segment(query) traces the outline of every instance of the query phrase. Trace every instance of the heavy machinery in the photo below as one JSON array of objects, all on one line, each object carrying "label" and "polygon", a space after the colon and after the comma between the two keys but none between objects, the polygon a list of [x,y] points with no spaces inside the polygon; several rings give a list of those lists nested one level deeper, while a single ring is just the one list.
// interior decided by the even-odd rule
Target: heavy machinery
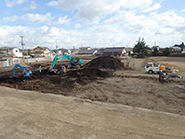
[{"label": "heavy machinery", "polygon": [[25,74],[22,76],[26,77],[30,77],[32,75],[32,71],[26,71],[26,69],[22,66],[18,64],[16,64],[13,69],[12,72],[12,76],[14,77],[15,76],[15,72],[16,68],[21,68],[23,70],[23,74]]},{"label": "heavy machinery", "polygon": [[57,61],[57,60],[68,59],[69,61],[70,66],[74,67],[77,66],[82,66],[80,65],[84,63],[85,62],[81,59],[78,58],[80,57],[74,57],[74,58],[68,55],[56,55],[54,58],[50,68],[49,71],[51,71],[55,65]]},{"label": "heavy machinery", "polygon": [[145,66],[145,70],[146,72],[151,74],[154,73],[159,73],[159,71],[165,71],[166,70],[165,66],[160,64],[161,63],[156,62],[154,63],[150,62],[146,64],[148,65]]}]

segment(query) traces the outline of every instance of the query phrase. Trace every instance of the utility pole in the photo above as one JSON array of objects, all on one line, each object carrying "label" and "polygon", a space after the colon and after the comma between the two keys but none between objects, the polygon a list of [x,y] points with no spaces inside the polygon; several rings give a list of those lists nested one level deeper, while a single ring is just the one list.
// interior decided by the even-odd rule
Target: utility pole
[{"label": "utility pole", "polygon": [[21,43],[23,52],[22,52],[24,56],[24,47],[25,43],[23,42],[24,36],[20,36],[21,38]]}]

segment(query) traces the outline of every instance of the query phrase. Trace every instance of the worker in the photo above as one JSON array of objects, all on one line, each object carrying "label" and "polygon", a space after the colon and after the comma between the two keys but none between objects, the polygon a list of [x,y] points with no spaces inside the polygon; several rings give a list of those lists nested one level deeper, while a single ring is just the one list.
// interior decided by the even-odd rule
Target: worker
[{"label": "worker", "polygon": [[62,66],[61,70],[61,74],[65,73],[64,72],[64,66]]},{"label": "worker", "polygon": [[67,72],[67,68],[64,66],[63,65],[64,71],[65,74]]},{"label": "worker", "polygon": [[160,70],[159,73],[159,81],[163,80],[162,79],[162,73],[163,75],[162,70]]},{"label": "worker", "polygon": [[42,67],[41,69],[41,64],[39,67],[39,71],[41,74]]}]

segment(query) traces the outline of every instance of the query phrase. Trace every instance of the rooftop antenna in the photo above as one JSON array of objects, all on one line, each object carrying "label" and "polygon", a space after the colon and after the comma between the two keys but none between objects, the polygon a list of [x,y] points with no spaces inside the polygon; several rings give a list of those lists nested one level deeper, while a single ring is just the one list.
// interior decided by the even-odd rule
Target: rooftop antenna
[{"label": "rooftop antenna", "polygon": [[23,52],[22,52],[24,56],[24,47],[25,43],[23,42],[24,38],[24,36],[20,36],[21,38],[21,44]]}]

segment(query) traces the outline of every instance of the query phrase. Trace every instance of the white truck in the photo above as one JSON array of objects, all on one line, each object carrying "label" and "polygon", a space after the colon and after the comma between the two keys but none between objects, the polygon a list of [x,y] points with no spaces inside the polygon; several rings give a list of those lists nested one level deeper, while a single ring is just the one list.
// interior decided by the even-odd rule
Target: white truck
[{"label": "white truck", "polygon": [[147,63],[146,67],[145,65],[145,70],[146,72],[151,74],[154,73],[158,73],[160,70],[165,71],[165,66],[160,64],[156,62],[157,63],[148,62],[150,63]]}]

